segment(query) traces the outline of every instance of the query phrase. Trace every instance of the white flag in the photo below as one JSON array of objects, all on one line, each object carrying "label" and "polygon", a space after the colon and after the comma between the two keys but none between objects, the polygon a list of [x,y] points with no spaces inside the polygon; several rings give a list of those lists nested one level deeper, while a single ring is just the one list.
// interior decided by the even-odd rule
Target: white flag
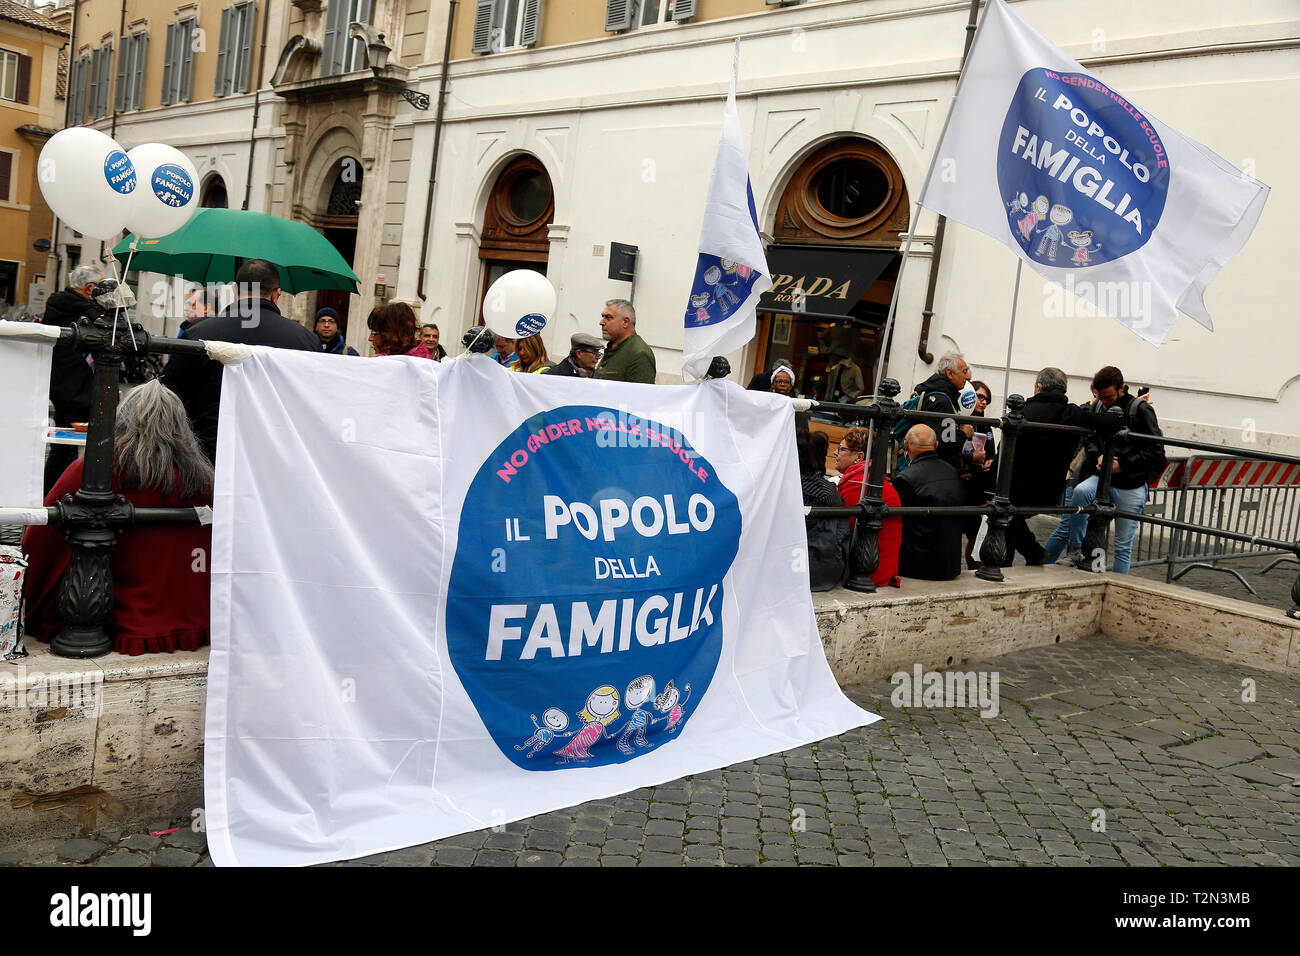
[{"label": "white flag", "polygon": [[830,670],[816,629],[806,567],[790,558],[807,550],[790,401],[723,382],[672,388],[511,373],[483,355],[435,363],[407,357],[348,361],[306,352],[255,348],[252,357],[224,371],[214,513],[211,650],[205,734],[205,804],[210,852],[217,865],[307,864],[365,855],[504,823],[807,744],[877,720],[843,697]]},{"label": "white flag", "polygon": [[5,466],[0,471],[0,507],[32,508],[40,506],[44,500],[43,483],[53,342],[58,335],[58,328],[32,323],[0,322],[4,335],[22,335],[27,341],[0,339],[0,382],[4,383],[6,393],[0,403],[0,453]]},{"label": "white flag", "polygon": [[683,365],[684,376],[689,382],[704,378],[713,357],[741,349],[754,337],[756,325],[755,311],[760,297],[772,284],[759,229],[735,98],[739,45],[737,38],[731,85],[724,110],[723,126],[705,210],[696,272],[685,317]]},{"label": "white flag", "polygon": [[1202,145],[1150,116],[1050,43],[998,0],[990,0],[961,76],[951,113],[927,177],[920,204],[1003,241],[1041,275],[1087,300],[1156,346],[1164,340],[1180,310],[1212,330],[1202,296],[1210,281],[1250,237],[1270,190]]}]

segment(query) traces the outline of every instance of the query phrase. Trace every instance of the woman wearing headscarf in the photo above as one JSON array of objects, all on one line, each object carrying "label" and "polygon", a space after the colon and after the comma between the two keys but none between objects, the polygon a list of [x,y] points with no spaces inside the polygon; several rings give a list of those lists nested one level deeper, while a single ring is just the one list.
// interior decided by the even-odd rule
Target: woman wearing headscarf
[{"label": "woman wearing headscarf", "polygon": [[[106,624],[117,652],[125,654],[197,649],[209,643],[209,566],[211,547],[211,525],[187,524],[141,524],[124,531],[110,552],[114,603]],[[120,403],[115,423],[114,464],[111,487],[137,507],[192,507],[212,504],[213,469],[196,438],[180,398],[156,380],[133,389]],[[50,526],[30,527],[22,544],[29,558],[26,627],[40,641],[50,641],[64,625],[57,608],[61,581],[69,566],[70,552],[65,536]],[[84,462],[80,459],[69,466],[44,500],[47,506],[81,488]]]}]

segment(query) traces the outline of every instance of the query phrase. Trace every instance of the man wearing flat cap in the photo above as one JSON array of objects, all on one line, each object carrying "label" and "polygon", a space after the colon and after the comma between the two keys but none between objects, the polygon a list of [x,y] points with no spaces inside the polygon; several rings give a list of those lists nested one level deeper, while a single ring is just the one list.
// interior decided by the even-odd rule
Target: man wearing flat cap
[{"label": "man wearing flat cap", "polygon": [[559,375],[573,377],[591,377],[605,343],[601,338],[588,333],[578,332],[571,336],[571,349],[566,358],[546,370],[543,374]]},{"label": "man wearing flat cap", "polygon": [[353,348],[346,345],[339,329],[339,314],[333,307],[323,307],[316,312],[315,325],[315,331],[321,342],[322,350],[330,354],[342,354],[357,356],[358,352]]}]

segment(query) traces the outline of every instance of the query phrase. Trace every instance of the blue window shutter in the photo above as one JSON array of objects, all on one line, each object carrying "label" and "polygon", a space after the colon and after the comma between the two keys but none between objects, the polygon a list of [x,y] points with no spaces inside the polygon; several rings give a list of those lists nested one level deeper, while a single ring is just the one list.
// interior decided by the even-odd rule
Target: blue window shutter
[{"label": "blue window shutter", "polygon": [[233,11],[233,7],[226,7],[221,10],[219,41],[217,52],[216,69],[214,87],[214,96],[221,97],[230,92],[230,85],[228,79],[228,74],[230,67],[231,20]]},{"label": "blue window shutter", "polygon": [[524,11],[522,28],[520,40],[520,45],[527,47],[536,45],[540,37],[541,0],[524,0]]},{"label": "blue window shutter", "polygon": [[672,15],[673,20],[677,22],[683,22],[694,18],[697,4],[695,0],[674,0]]},{"label": "blue window shutter", "polygon": [[105,116],[109,114],[109,90],[113,77],[113,46],[109,44],[103,47],[100,64],[100,85],[98,115]]},{"label": "blue window shutter", "polygon": [[180,70],[177,98],[177,102],[189,102],[192,96],[193,42],[195,25],[197,21],[192,17],[182,23],[181,28],[178,32],[179,55],[178,59]]},{"label": "blue window shutter", "polygon": [[128,84],[131,71],[129,62],[132,48],[129,36],[120,36],[114,96],[114,111],[122,111],[129,108],[128,103]]},{"label": "blue window shutter", "polygon": [[338,45],[340,31],[338,24],[340,18],[340,8],[347,7],[347,0],[329,0],[323,38],[321,62],[321,76],[333,75],[339,71],[335,64],[336,58],[335,52]]},{"label": "blue window shutter", "polygon": [[233,91],[245,93],[251,89],[251,57],[253,37],[255,31],[257,7],[255,3],[249,2],[242,6],[243,15],[241,20],[242,30],[236,63]]},{"label": "blue window shutter", "polygon": [[175,53],[177,24],[174,22],[167,25],[162,85],[161,101],[162,105],[170,105],[174,100],[173,85],[173,76],[175,72]]},{"label": "blue window shutter", "polygon": [[605,28],[606,32],[620,32],[632,28],[635,11],[635,0],[608,0]]},{"label": "blue window shutter", "polygon": [[492,52],[492,32],[494,25],[496,0],[477,0],[476,4],[472,46],[472,53],[484,54]]},{"label": "blue window shutter", "polygon": [[96,107],[98,100],[98,88],[99,66],[101,62],[101,50],[93,50],[91,56],[90,63],[86,113],[88,117],[95,117],[99,115],[96,111]]},{"label": "blue window shutter", "polygon": [[140,109],[142,101],[142,92],[149,37],[147,33],[141,33],[134,37],[135,58],[134,63],[134,76],[132,82],[129,109]]}]

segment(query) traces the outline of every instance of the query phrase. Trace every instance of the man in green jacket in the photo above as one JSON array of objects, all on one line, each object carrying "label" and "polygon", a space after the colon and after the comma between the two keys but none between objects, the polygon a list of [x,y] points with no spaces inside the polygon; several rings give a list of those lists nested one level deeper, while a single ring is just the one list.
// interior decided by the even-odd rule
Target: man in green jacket
[{"label": "man in green jacket", "polygon": [[601,315],[602,337],[609,343],[593,375],[597,379],[603,379],[654,384],[656,376],[656,365],[653,350],[635,331],[636,318],[633,303],[624,299],[613,299],[606,303]]}]

